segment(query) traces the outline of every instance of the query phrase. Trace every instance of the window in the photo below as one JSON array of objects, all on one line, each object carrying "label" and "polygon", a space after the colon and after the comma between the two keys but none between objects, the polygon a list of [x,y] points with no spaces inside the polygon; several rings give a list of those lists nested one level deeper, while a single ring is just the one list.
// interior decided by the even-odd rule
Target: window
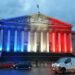
[{"label": "window", "polygon": [[71,62],[71,58],[67,58],[65,61],[65,65],[66,64]]}]

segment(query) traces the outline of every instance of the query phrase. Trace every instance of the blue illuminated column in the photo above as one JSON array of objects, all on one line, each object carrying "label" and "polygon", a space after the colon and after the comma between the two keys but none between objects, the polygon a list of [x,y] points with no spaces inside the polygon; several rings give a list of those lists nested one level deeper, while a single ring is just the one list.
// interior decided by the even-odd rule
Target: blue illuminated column
[{"label": "blue illuminated column", "polygon": [[20,52],[21,52],[21,41],[22,37],[21,32],[23,31],[18,30],[17,33],[18,31],[17,36],[17,51]]},{"label": "blue illuminated column", "polygon": [[18,51],[17,50],[17,30],[16,29],[15,34],[14,38],[15,36],[14,41],[14,52]]},{"label": "blue illuminated column", "polygon": [[22,34],[21,45],[21,52],[25,51],[24,50],[24,31],[22,31],[21,36]]},{"label": "blue illuminated column", "polygon": [[2,47],[3,41],[3,30],[0,30],[0,51],[2,51]]},{"label": "blue illuminated column", "polygon": [[11,51],[10,50],[10,30],[8,30],[8,34],[7,43],[7,52]]}]

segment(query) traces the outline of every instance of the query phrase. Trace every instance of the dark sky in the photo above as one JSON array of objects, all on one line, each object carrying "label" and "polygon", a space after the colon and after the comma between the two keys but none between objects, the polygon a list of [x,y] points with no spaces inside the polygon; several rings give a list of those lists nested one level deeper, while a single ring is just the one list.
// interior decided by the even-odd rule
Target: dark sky
[{"label": "dark sky", "polygon": [[75,30],[75,0],[0,0],[0,19],[5,18],[18,17],[16,16],[30,15],[38,12],[38,10],[36,6],[38,3],[40,7],[40,12],[48,16],[53,17],[57,19],[61,20],[65,22],[67,22],[73,25],[73,30]]}]

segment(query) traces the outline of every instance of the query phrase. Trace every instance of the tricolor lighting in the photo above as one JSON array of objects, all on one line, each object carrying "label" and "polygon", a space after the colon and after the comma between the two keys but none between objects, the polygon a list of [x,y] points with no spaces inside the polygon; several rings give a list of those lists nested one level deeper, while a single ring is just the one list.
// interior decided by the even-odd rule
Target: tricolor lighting
[{"label": "tricolor lighting", "polygon": [[55,53],[71,53],[72,51],[72,44],[71,29],[71,25],[60,21],[53,18],[48,17],[40,13],[37,14],[36,14],[29,16],[23,16],[15,18],[5,20],[1,20],[0,25],[0,51],[13,52],[35,52],[33,53],[39,52],[43,52],[50,53],[48,52]]}]

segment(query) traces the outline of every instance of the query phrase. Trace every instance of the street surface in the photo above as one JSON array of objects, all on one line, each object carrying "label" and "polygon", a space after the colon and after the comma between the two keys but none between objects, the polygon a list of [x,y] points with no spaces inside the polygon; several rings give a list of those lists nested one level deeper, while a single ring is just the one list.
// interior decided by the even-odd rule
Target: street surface
[{"label": "street surface", "polygon": [[[52,70],[50,69],[50,67],[38,67],[38,68],[32,68],[32,70],[31,71],[26,71],[26,70],[3,69],[3,70],[0,70],[0,75],[57,75],[52,73]],[[62,75],[75,75],[75,74],[62,74]],[[60,73],[59,75],[61,75]],[[58,74],[57,74],[58,75]]]}]

